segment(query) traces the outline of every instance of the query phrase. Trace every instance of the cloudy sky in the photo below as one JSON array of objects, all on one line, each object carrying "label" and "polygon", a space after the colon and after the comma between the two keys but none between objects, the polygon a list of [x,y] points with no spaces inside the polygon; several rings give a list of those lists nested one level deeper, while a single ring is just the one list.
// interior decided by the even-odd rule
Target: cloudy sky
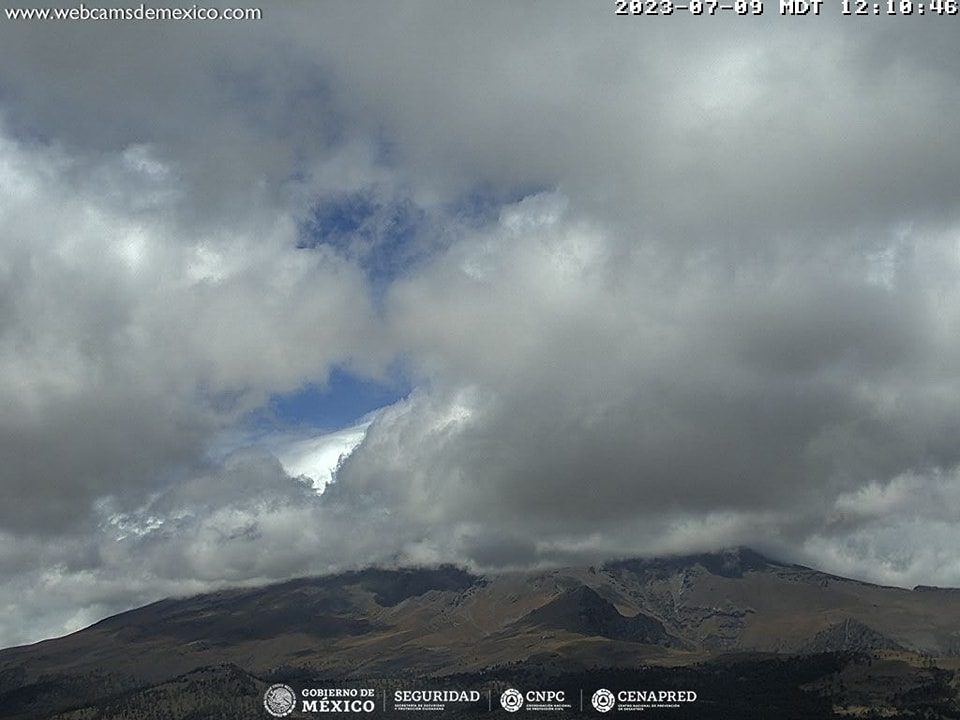
[{"label": "cloudy sky", "polygon": [[260,22],[0,22],[0,608],[0,646],[70,632],[111,613],[166,596],[366,565],[454,562],[482,571],[742,545],[842,574],[890,584],[960,584],[960,58],[954,17],[845,18],[828,2],[821,18],[781,18],[770,0],[762,17],[615,18],[612,1],[362,2],[265,2]]}]

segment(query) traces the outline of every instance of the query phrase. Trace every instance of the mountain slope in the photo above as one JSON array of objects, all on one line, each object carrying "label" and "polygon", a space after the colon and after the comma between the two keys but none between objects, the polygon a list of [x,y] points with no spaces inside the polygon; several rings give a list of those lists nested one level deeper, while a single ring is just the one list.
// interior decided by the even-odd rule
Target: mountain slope
[{"label": "mountain slope", "polygon": [[201,668],[234,667],[257,678],[299,668],[313,677],[332,679],[440,676],[524,663],[577,669],[598,666],[689,665],[728,653],[905,652],[941,656],[960,655],[960,593],[928,588],[909,590],[871,585],[772,560],[746,548],[717,553],[647,560],[623,560],[596,567],[478,577],[455,568],[372,570],[319,578],[300,579],[263,588],[226,591],[184,599],[166,600],[114,616],[70,636],[0,652],[0,717],[28,717],[40,707],[50,709],[172,681]]},{"label": "mountain slope", "polygon": [[641,612],[631,616],[624,616],[607,600],[603,598],[593,589],[584,584],[573,589],[565,591],[545,605],[532,611],[522,618],[520,623],[567,631],[578,635],[599,637],[616,640],[656,645],[672,646],[683,644],[667,633],[661,622]]}]

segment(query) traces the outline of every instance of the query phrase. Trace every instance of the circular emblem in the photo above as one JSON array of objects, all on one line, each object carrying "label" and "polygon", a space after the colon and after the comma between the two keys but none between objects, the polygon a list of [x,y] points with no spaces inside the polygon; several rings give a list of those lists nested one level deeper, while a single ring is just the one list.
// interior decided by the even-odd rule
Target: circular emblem
[{"label": "circular emblem", "polygon": [[265,691],[263,703],[266,710],[272,717],[284,717],[292,713],[296,705],[296,695],[293,689],[287,685],[278,683],[272,685]]},{"label": "circular emblem", "polygon": [[509,688],[501,695],[500,702],[503,708],[508,712],[515,712],[521,709],[523,702],[523,696],[517,689]]},{"label": "circular emblem", "polygon": [[601,688],[594,693],[591,700],[593,707],[598,711],[604,713],[609,712],[615,705],[615,697],[613,693],[605,688]]}]

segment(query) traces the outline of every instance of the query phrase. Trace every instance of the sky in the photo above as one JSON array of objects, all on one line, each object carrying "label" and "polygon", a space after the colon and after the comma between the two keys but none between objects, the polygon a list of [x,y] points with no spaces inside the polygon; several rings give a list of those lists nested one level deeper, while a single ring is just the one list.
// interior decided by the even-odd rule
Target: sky
[{"label": "sky", "polygon": [[782,17],[768,0],[763,16],[616,17],[612,1],[330,2],[263,3],[263,20],[243,22],[0,22],[0,647],[56,636],[155,599],[361,567],[455,563],[480,573],[748,545],[771,556],[876,583],[960,585],[960,52],[953,17],[841,17],[839,1],[815,17]]}]

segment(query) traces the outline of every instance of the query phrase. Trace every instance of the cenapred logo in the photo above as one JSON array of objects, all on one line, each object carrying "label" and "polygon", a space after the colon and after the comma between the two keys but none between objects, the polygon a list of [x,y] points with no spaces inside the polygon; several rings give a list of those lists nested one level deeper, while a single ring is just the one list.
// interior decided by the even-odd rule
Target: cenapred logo
[{"label": "cenapred logo", "polygon": [[265,692],[263,703],[266,711],[273,717],[284,717],[293,712],[296,706],[296,694],[292,688],[287,685],[280,683],[271,685]]},{"label": "cenapred logo", "polygon": [[508,712],[517,712],[523,707],[523,695],[517,690],[513,688],[509,688],[501,695],[500,700],[501,706]]},{"label": "cenapred logo", "polygon": [[605,688],[600,688],[592,696],[591,701],[593,708],[602,713],[606,713],[612,710],[632,712],[644,711],[650,709],[676,709],[687,703],[693,703],[697,701],[697,692],[689,690],[619,690],[615,693]]},{"label": "cenapred logo", "polygon": [[615,706],[616,700],[614,695],[609,689],[601,688],[594,693],[591,699],[591,703],[596,710],[603,713],[610,711]]}]

